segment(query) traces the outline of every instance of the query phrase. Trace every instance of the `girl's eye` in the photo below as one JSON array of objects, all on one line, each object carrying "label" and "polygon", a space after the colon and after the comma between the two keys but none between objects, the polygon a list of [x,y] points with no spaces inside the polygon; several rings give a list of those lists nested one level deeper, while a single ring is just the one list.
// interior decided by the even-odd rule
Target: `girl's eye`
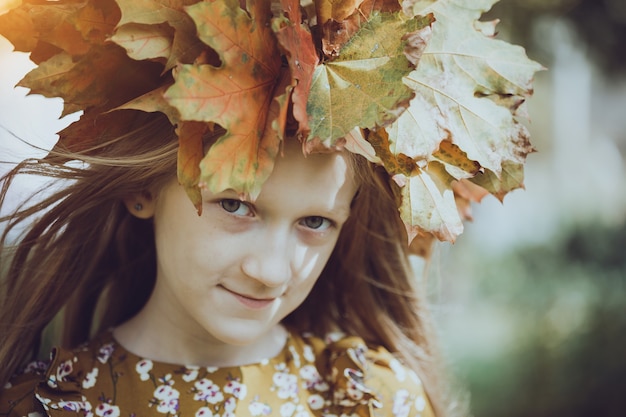
[{"label": "girl's eye", "polygon": [[220,206],[227,212],[235,215],[244,216],[248,216],[252,213],[250,207],[243,202],[238,200],[232,199],[224,199],[219,202]]},{"label": "girl's eye", "polygon": [[301,222],[301,224],[308,228],[315,230],[325,230],[332,226],[332,222],[328,219],[320,216],[311,216],[304,218]]}]

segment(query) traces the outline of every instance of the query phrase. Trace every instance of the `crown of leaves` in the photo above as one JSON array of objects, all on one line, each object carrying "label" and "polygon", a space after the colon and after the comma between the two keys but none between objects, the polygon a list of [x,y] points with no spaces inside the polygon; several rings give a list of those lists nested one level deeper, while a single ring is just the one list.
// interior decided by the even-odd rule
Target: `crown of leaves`
[{"label": "crown of leaves", "polygon": [[[523,160],[532,149],[525,127],[516,120],[522,104],[532,92],[532,75],[542,67],[527,58],[522,48],[494,39],[496,22],[482,22],[477,19],[498,0],[315,0],[301,5],[299,0],[248,0],[246,5],[237,0],[25,0],[0,18],[0,32],[20,51],[30,52],[31,60],[38,64],[18,85],[29,88],[31,93],[64,98],[63,115],[82,110],[81,118],[60,132],[57,146],[83,152],[104,138],[124,133],[133,116],[127,109],[164,113],[175,127],[179,140],[178,175],[193,203],[200,206],[200,186],[217,193],[230,188],[253,199],[271,172],[288,125],[293,125],[307,152],[324,147],[344,147],[384,166],[399,186],[401,196],[400,213],[410,236],[453,241],[463,231],[462,219],[469,216],[469,204],[490,193],[501,199],[508,192],[523,185]],[[225,132],[204,154],[202,138],[218,124]]]}]

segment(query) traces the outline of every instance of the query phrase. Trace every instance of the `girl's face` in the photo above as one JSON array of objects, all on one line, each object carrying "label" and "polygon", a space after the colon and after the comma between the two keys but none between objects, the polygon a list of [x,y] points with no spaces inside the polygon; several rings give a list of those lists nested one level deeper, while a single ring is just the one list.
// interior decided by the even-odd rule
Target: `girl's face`
[{"label": "girl's face", "polygon": [[279,156],[275,169],[254,203],[240,202],[236,193],[228,191],[217,194],[203,193],[203,212],[199,217],[182,188],[174,181],[167,185],[155,201],[154,218],[158,264],[156,286],[151,299],[153,318],[162,322],[162,330],[215,344],[246,345],[259,341],[273,331],[281,320],[300,305],[310,292],[333,250],[341,229],[350,214],[350,206],[357,188],[347,159],[342,153],[318,154],[303,157],[299,143],[294,140],[286,145],[284,158]]}]

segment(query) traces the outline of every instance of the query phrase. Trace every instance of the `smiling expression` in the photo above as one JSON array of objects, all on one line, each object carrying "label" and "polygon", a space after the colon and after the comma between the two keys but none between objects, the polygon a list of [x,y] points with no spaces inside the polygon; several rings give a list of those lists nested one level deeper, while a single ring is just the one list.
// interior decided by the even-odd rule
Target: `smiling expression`
[{"label": "smiling expression", "polygon": [[232,190],[214,194],[203,192],[203,213],[198,217],[181,186],[172,180],[159,194],[155,203],[154,222],[158,264],[156,286],[148,304],[152,323],[159,323],[160,331],[173,333],[214,345],[245,345],[255,343],[270,335],[283,318],[299,306],[308,295],[333,251],[341,229],[350,214],[350,205],[356,191],[349,163],[342,153],[316,154],[303,157],[298,141],[285,146],[284,157],[279,157],[274,170],[254,203],[242,202]]}]

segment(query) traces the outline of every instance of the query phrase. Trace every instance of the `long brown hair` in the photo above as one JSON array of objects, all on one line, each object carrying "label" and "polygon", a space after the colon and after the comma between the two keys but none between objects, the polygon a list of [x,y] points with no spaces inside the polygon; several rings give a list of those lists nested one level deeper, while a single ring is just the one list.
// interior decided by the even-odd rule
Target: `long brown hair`
[{"label": "long brown hair", "polygon": [[[156,275],[156,255],[151,221],[138,219],[130,214],[122,202],[125,197],[148,190],[157,190],[175,175],[177,142],[172,126],[163,116],[143,114],[136,121],[137,128],[122,137],[106,140],[100,145],[79,155],[56,148],[44,159],[23,161],[1,179],[0,206],[4,204],[11,183],[17,175],[36,174],[67,180],[63,187],[42,201],[19,209],[0,221],[5,222],[0,259],[3,276],[0,294],[0,387],[4,384],[20,365],[38,351],[42,331],[59,312],[63,309],[63,346],[72,347],[88,340],[92,333],[123,323],[138,312],[150,296]],[[334,251],[314,289],[305,302],[284,321],[289,327],[323,336],[327,331],[338,330],[363,337],[369,343],[381,345],[396,353],[421,376],[439,416],[446,414],[441,394],[440,371],[431,327],[422,290],[418,288],[409,264],[405,231],[397,213],[397,206],[385,172],[369,164],[365,159],[355,156],[351,160],[360,185],[349,220],[344,226]],[[8,243],[8,233],[21,224],[28,224],[26,231],[15,244]],[[104,306],[96,315],[96,305]]]}]

